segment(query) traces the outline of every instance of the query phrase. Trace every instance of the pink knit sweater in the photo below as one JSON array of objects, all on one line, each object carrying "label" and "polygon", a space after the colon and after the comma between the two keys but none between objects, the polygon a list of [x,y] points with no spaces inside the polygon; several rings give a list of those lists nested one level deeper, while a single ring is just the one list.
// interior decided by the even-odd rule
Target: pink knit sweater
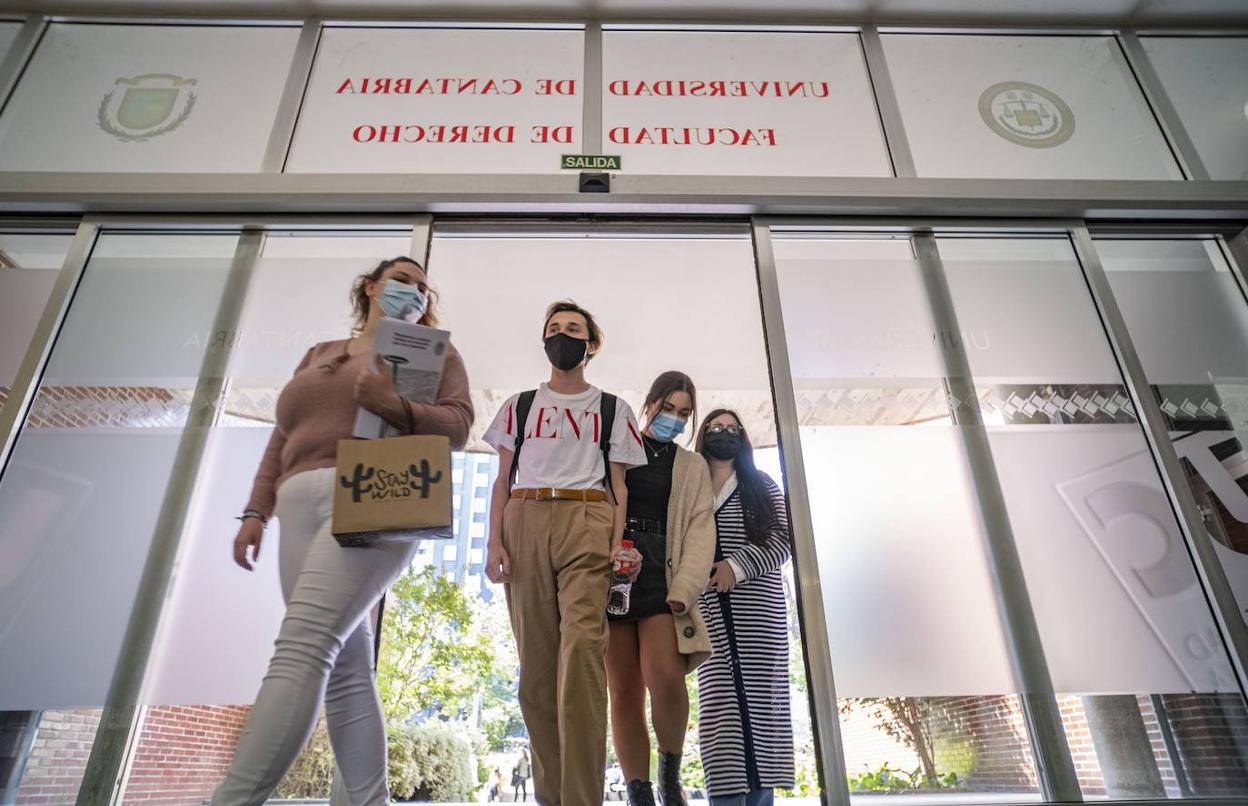
[{"label": "pink knit sweater", "polygon": [[[276,424],[257,473],[247,507],[268,517],[272,514],[277,490],[284,480],[302,471],[335,466],[337,441],[351,438],[358,405],[354,399],[354,381],[359,371],[370,360],[371,352],[340,360],[345,354],[346,340],[318,343],[309,350],[278,398],[276,409]],[[415,434],[447,435],[454,450],[466,443],[474,415],[469,393],[469,383],[462,358],[452,345],[447,354],[436,402],[429,405],[413,404]],[[379,414],[401,431],[407,431],[407,416],[396,396],[391,406]]]}]

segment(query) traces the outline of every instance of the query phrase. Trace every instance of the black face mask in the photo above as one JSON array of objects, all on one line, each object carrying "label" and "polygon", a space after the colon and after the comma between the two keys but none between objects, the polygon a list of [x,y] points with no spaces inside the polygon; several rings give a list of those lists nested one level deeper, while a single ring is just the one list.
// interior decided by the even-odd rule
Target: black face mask
[{"label": "black face mask", "polygon": [[726,431],[715,433],[707,433],[704,438],[703,446],[705,452],[714,458],[722,460],[730,460],[735,458],[739,453],[742,447],[741,436],[737,434],[732,434]]},{"label": "black face mask", "polygon": [[545,351],[552,366],[563,371],[569,371],[580,365],[585,359],[589,343],[585,340],[575,338],[563,333],[559,333],[548,337],[544,341]]}]

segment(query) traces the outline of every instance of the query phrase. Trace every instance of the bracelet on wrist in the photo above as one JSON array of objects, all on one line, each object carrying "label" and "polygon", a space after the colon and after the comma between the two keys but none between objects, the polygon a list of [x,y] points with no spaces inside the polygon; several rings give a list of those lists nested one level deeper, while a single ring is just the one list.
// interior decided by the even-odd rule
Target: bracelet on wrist
[{"label": "bracelet on wrist", "polygon": [[410,401],[400,395],[400,401],[406,417],[407,429],[407,434],[414,434],[415,429],[414,420],[414,414],[411,403]]},{"label": "bracelet on wrist", "polygon": [[267,526],[267,522],[268,518],[256,510],[245,510],[240,516],[236,516],[236,520],[243,521],[252,518],[259,520],[263,525]]}]

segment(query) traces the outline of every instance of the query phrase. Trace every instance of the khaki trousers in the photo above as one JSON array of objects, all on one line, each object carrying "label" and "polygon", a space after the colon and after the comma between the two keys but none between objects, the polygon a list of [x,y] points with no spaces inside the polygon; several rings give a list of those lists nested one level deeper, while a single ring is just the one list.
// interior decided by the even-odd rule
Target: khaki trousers
[{"label": "khaki trousers", "polygon": [[603,801],[607,715],[605,656],[608,634],[605,611],[611,572],[610,548],[614,507],[606,502],[509,500],[504,513],[503,545],[511,561],[511,581],[505,588],[520,663],[519,700],[531,742],[535,798],[545,806],[599,806]]}]

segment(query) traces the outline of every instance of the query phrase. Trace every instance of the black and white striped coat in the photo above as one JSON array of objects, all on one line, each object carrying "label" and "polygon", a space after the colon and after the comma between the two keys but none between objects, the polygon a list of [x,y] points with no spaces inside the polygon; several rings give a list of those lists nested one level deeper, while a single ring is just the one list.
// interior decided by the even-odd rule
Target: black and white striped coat
[{"label": "black and white striped coat", "polygon": [[734,478],[728,482],[716,503],[717,548],[716,561],[728,559],[738,567],[744,579],[729,593],[706,592],[699,602],[713,645],[713,656],[698,669],[700,709],[699,737],[701,758],[710,797],[727,797],[765,788],[792,788],[794,781],[794,755],[789,689],[789,654],[786,604],[781,569],[791,556],[786,507],[781,489],[767,478],[770,495],[780,522],[764,545],[747,541],[740,496]]}]

